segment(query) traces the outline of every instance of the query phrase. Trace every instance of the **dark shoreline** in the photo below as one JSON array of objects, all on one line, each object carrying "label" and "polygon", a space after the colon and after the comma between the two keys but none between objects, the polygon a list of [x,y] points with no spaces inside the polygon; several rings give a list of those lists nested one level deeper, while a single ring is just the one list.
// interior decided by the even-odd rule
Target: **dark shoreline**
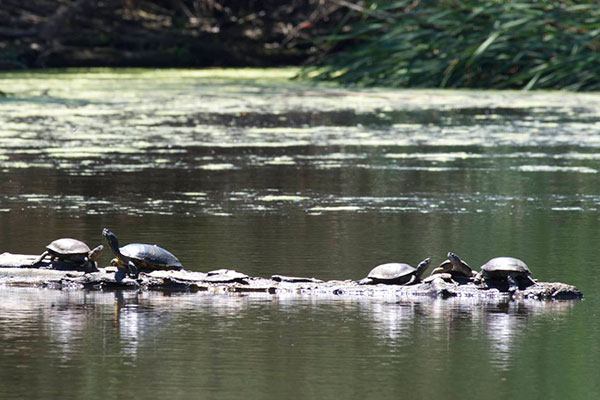
[{"label": "dark shoreline", "polygon": [[335,3],[322,5],[318,0],[302,0],[291,2],[268,1],[258,4],[234,1],[213,2],[142,0],[119,1],[63,0],[51,2],[44,0],[25,1],[5,0],[0,11],[0,69],[59,68],[74,67],[270,67],[301,64],[315,52],[311,38],[322,34],[338,24],[343,14]]}]

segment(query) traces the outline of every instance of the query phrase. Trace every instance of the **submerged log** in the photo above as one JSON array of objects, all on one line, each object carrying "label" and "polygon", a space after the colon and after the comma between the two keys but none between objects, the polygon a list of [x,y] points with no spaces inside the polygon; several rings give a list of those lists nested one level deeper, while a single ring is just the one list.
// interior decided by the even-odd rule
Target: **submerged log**
[{"label": "submerged log", "polygon": [[33,267],[32,263],[38,256],[34,256],[5,253],[0,255],[0,285],[49,287],[59,289],[183,291],[193,292],[202,291],[214,293],[261,293],[273,295],[368,297],[372,298],[415,299],[426,297],[439,298],[463,298],[472,300],[504,302],[523,299],[546,300],[574,300],[583,298],[581,291],[574,286],[556,282],[539,282],[526,288],[512,292],[505,287],[488,287],[471,282],[456,282],[444,276],[409,286],[380,284],[374,285],[362,285],[353,280],[337,281],[321,281],[315,278],[285,277],[277,274],[271,278],[252,277],[236,271],[223,269],[209,272],[179,271],[155,271],[148,273],[141,273],[137,279],[133,279],[114,267],[99,268],[97,272],[89,272],[57,269],[60,265]]}]

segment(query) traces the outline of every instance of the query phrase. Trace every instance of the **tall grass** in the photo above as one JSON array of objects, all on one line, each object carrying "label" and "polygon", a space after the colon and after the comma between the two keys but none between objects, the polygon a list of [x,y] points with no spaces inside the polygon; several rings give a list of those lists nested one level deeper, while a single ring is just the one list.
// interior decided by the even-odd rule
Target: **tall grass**
[{"label": "tall grass", "polygon": [[533,1],[463,0],[429,1],[425,0],[344,2],[336,1],[348,7],[348,22],[330,35],[317,40],[318,45],[327,49],[324,56],[304,70],[303,74],[317,79],[369,86],[414,87],[558,89],[589,91],[600,90],[600,4],[594,1]]}]

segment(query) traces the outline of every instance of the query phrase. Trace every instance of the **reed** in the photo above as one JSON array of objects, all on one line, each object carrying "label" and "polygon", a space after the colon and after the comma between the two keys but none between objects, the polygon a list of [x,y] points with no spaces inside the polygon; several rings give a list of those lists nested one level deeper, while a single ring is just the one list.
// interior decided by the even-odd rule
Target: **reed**
[{"label": "reed", "polygon": [[344,25],[327,36],[319,38],[314,42],[323,50],[322,56],[303,70],[302,75],[316,79],[366,86],[411,87],[523,89],[561,89],[577,91],[600,91],[600,7],[594,1],[532,1],[464,0],[428,1],[424,0],[394,1],[377,0],[351,3],[343,1],[337,2],[348,7],[348,18]]}]

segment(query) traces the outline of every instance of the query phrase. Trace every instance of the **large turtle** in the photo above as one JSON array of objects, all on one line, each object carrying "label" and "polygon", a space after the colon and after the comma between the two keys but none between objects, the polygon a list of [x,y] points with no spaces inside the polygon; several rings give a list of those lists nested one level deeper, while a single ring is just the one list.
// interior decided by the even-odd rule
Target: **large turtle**
[{"label": "large turtle", "polygon": [[514,292],[521,287],[527,287],[537,283],[530,277],[531,272],[525,262],[519,259],[512,257],[495,257],[480,267],[481,271],[477,276],[478,281],[487,280],[485,281],[496,280],[507,282],[509,291]]},{"label": "large turtle", "polygon": [[431,275],[438,274],[447,273],[451,274],[453,278],[458,277],[472,277],[476,275],[476,272],[473,271],[468,264],[457,255],[455,253],[449,252],[447,255],[447,259],[443,262],[431,272]]},{"label": "large turtle", "polygon": [[79,240],[71,238],[62,238],[54,241],[47,245],[45,251],[35,260],[34,264],[40,264],[45,258],[49,256],[51,261],[57,261],[67,266],[72,266],[75,268],[83,268],[87,270],[95,270],[97,267],[97,261],[103,250],[103,246],[100,245],[91,250],[86,243]]},{"label": "large turtle", "polygon": [[409,285],[419,282],[422,276],[430,264],[430,258],[426,258],[418,264],[417,268],[405,263],[390,263],[382,264],[372,269],[369,273],[367,277],[359,281],[359,284],[374,284],[381,283],[390,284]]},{"label": "large turtle", "polygon": [[140,271],[149,271],[158,269],[165,270],[181,270],[183,267],[177,257],[167,250],[156,245],[135,243],[129,244],[120,248],[116,235],[105,227],[102,234],[107,240],[110,248],[116,257],[110,262],[113,265],[127,269],[131,277],[137,277]]}]

